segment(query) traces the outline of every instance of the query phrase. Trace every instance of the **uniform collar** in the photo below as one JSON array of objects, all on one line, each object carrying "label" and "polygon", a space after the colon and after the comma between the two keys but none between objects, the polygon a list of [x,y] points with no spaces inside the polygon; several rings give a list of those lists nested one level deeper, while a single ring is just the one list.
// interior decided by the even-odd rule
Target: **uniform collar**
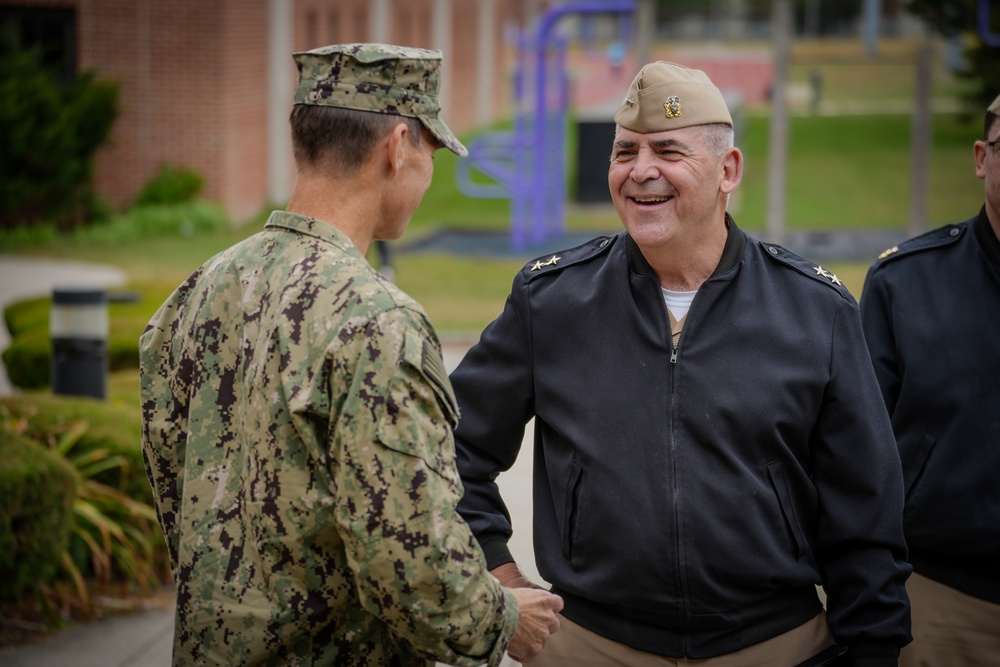
[{"label": "uniform collar", "polygon": [[363,258],[361,252],[346,234],[330,224],[318,219],[287,211],[273,211],[265,224],[265,229],[280,230],[286,230],[311,236],[334,245],[343,250],[358,257]]},{"label": "uniform collar", "polygon": [[[747,241],[746,234],[738,227],[727,211],[725,215],[725,221],[728,231],[727,239],[719,262],[709,279],[727,272],[736,266],[743,254]],[[637,274],[655,277],[655,273],[632,238],[626,233],[626,253],[630,264]]]},{"label": "uniform collar", "polygon": [[990,260],[1000,266],[1000,239],[998,239],[990,223],[984,206],[975,220],[973,224],[974,233],[980,245]]}]

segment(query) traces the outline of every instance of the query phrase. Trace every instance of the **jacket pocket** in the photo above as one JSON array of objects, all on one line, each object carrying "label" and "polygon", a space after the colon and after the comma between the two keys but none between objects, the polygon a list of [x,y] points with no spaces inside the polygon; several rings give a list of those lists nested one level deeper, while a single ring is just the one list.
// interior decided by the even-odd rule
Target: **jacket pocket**
[{"label": "jacket pocket", "polygon": [[562,544],[562,551],[564,558],[568,561],[572,559],[573,535],[577,521],[577,515],[580,491],[580,483],[583,467],[579,461],[574,461],[569,473],[566,487],[563,517]]},{"label": "jacket pocket", "polygon": [[913,491],[924,474],[931,453],[937,440],[928,433],[923,433],[912,447],[908,447],[900,451],[900,456],[904,479],[905,498],[908,502]]},{"label": "jacket pocket", "polygon": [[784,476],[780,461],[771,461],[766,464],[770,481],[775,492],[786,523],[794,540],[797,550],[796,556],[799,560],[809,552],[809,547],[797,518],[793,501]]}]

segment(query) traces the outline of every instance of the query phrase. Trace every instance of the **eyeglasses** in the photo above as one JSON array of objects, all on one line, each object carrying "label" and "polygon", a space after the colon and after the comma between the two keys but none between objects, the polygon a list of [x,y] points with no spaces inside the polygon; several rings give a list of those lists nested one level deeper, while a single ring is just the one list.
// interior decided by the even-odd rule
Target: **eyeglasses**
[{"label": "eyeglasses", "polygon": [[987,146],[991,149],[994,159],[1000,159],[1000,148],[997,147],[1000,146],[1000,139],[993,141],[985,142]]}]

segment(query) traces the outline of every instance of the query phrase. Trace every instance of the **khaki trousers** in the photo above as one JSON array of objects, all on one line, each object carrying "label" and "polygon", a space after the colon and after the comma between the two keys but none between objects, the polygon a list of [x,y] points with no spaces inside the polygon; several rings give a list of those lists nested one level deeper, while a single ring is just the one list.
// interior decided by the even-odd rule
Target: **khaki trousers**
[{"label": "khaki trousers", "polygon": [[702,660],[676,659],[636,650],[597,634],[560,615],[561,629],[551,637],[539,657],[530,663],[530,667],[771,667],[792,667],[814,655],[834,643],[823,611],[811,620],[800,626],[768,640],[732,653]]},{"label": "khaki trousers", "polygon": [[906,584],[911,604],[912,633],[914,641],[902,649],[899,663],[900,667],[1000,667],[1000,605],[970,596],[955,589],[912,572]]}]

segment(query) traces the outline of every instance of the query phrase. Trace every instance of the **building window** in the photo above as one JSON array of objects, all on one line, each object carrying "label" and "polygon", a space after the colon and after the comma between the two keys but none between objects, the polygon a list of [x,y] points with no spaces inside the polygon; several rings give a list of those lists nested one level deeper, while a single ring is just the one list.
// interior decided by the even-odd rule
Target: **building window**
[{"label": "building window", "polygon": [[76,39],[75,14],[73,8],[55,8],[17,7],[0,4],[0,38],[4,43],[4,48],[11,48],[16,51],[30,50],[37,53],[43,65],[55,74],[61,80],[67,83],[73,80],[76,72]]}]

